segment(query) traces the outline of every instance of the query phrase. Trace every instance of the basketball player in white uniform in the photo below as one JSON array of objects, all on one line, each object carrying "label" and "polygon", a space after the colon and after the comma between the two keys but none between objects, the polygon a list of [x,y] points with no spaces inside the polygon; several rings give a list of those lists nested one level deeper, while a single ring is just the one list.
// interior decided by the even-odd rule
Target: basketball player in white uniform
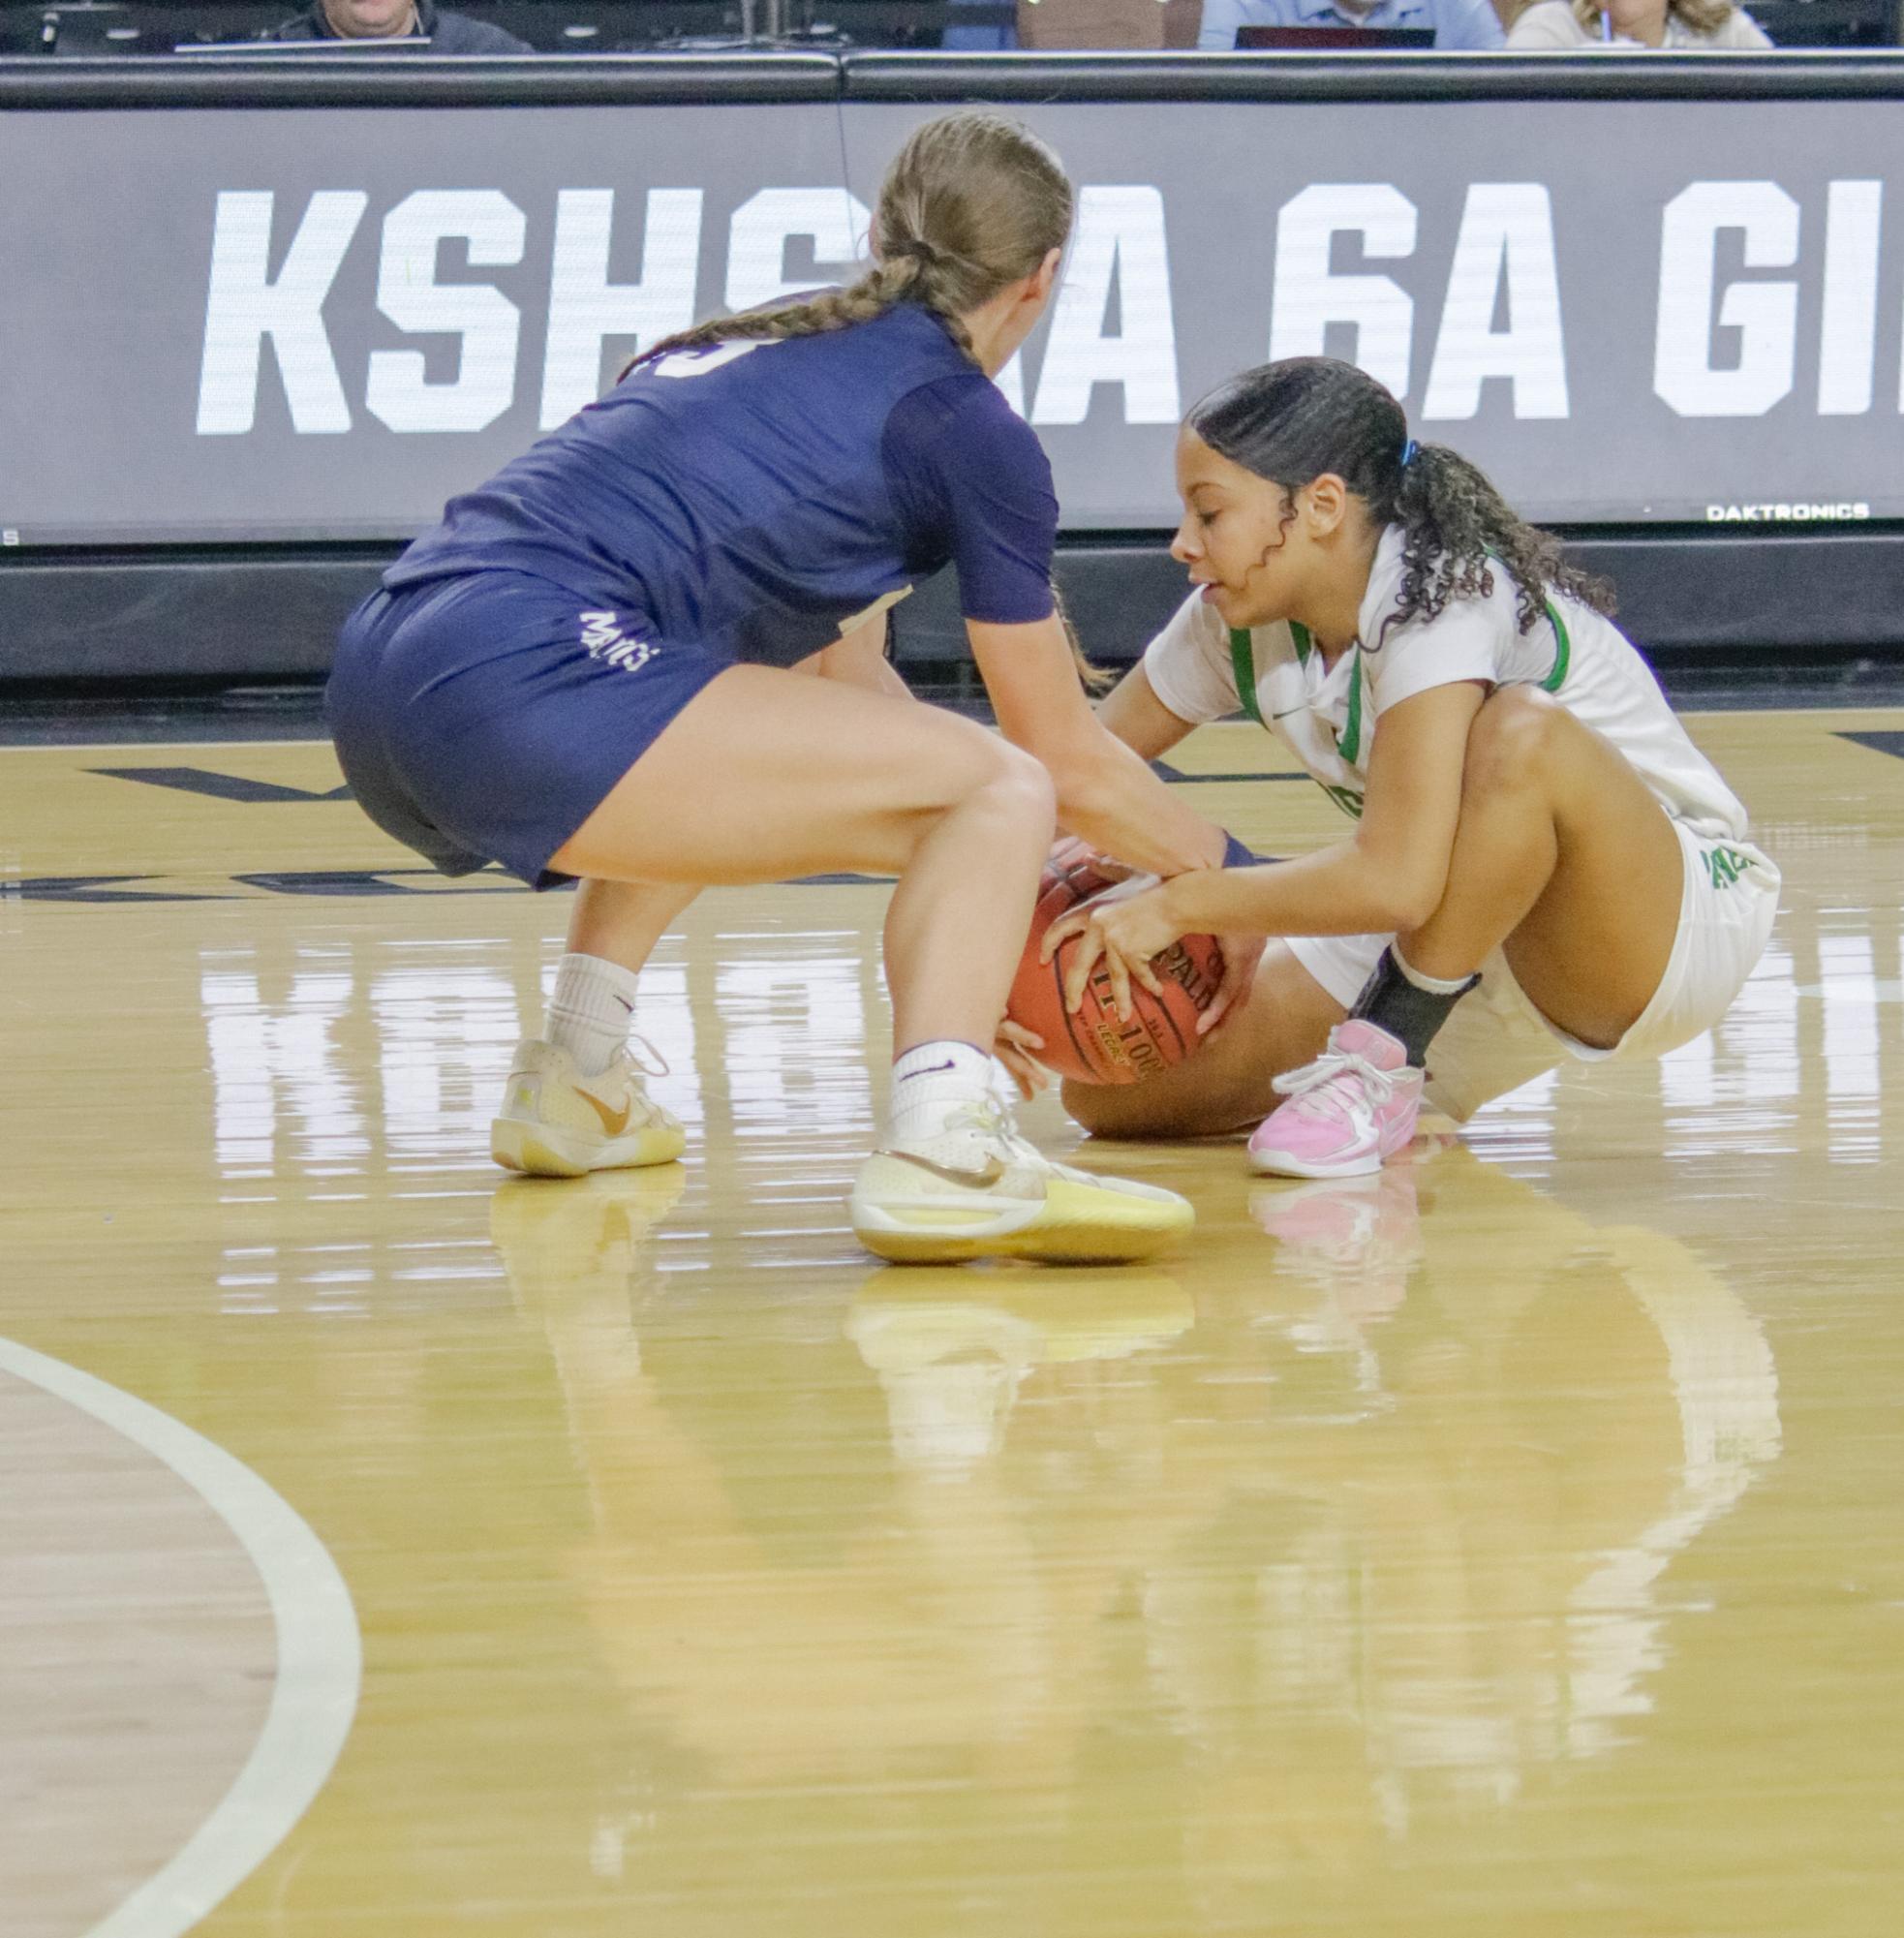
[{"label": "basketball player in white uniform", "polygon": [[1072,985],[1106,952],[1138,967],[1182,933],[1272,937],[1247,1002],[1185,1063],[1139,1087],[1065,1087],[1066,1104],[1088,1127],[1118,1136],[1230,1130],[1269,1112],[1250,1142],[1254,1169],[1319,1178],[1367,1173],[1408,1147],[1423,1095],[1455,1119],[1567,1061],[1660,1056],[1708,1030],[1731,1005],[1765,948],[1778,903],[1779,870],[1749,838],[1745,808],[1685,733],[1642,657],[1604,612],[1605,591],[1564,563],[1553,538],[1520,521],[1476,468],[1445,446],[1413,445],[1398,403],[1366,373],[1331,359],[1302,357],[1244,373],[1196,407],[1179,442],[1179,481],[1186,511],[1173,549],[1198,588],[1101,710],[1110,727],[1152,758],[1203,723],[1244,711],[1276,735],[1349,817],[1342,841],[1296,860],[1182,878],[1053,925],[1046,950],[1082,930]]}]

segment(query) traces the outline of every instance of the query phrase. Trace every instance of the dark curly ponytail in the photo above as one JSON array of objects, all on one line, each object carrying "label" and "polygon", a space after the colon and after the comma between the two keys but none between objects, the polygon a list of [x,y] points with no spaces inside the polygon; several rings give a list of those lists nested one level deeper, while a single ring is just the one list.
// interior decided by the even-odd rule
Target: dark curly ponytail
[{"label": "dark curly ponytail", "polygon": [[1338,476],[1379,525],[1397,524],[1403,529],[1402,575],[1397,607],[1382,630],[1439,615],[1453,600],[1489,597],[1496,565],[1506,571],[1515,588],[1519,630],[1525,633],[1542,618],[1546,593],[1559,591],[1605,614],[1612,610],[1612,587],[1566,562],[1558,538],[1520,519],[1479,469],[1446,446],[1411,443],[1402,406],[1381,384],[1355,366],[1333,358],[1299,356],[1257,367],[1229,381],[1192,407],[1187,426],[1217,454],[1282,487],[1286,519],[1294,517],[1293,493],[1327,472]]}]

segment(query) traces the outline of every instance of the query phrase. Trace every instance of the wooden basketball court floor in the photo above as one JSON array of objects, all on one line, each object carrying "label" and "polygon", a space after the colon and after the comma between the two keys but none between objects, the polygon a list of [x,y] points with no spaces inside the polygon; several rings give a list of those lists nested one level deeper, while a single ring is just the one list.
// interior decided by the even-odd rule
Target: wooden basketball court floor
[{"label": "wooden basketball court floor", "polygon": [[[1082,1153],[1190,1193],[1202,1222],[1181,1253],[1124,1272],[883,1269],[855,1249],[842,1199],[875,1122],[888,1024],[873,948],[885,891],[855,881],[709,893],[661,948],[637,1023],[673,1064],[660,1088],[693,1131],[687,1165],[564,1185],[502,1181],[485,1158],[486,1118],[559,950],[564,901],[422,874],[359,817],[323,744],[23,748],[0,753],[0,987],[7,1022],[0,1184],[0,1931],[8,1938],[534,1935],[1153,1938],[1252,1932],[1832,1938],[1898,1931],[1904,1878],[1904,1299],[1899,1283],[1904,712],[1710,714],[1694,730],[1748,798],[1788,886],[1771,952],[1725,1026],[1660,1065],[1566,1075],[1490,1107],[1459,1143],[1366,1184],[1252,1184],[1234,1143]],[[1205,807],[1260,846],[1301,847],[1342,825],[1248,728],[1200,733],[1176,762]],[[1060,1152],[1078,1139],[1048,1102],[1027,1127]]]}]

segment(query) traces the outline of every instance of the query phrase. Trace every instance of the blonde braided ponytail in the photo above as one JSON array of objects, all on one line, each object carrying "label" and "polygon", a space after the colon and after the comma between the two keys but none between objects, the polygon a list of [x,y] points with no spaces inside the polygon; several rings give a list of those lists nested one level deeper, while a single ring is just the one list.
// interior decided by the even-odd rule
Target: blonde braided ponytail
[{"label": "blonde braided ponytail", "polygon": [[[929,310],[973,364],[979,362],[965,319],[1010,285],[1034,273],[1068,238],[1074,211],[1074,195],[1058,155],[1023,125],[991,112],[964,110],[935,118],[915,130],[896,156],[881,185],[874,228],[875,261],[868,271],[845,289],[714,319],[669,336],[632,359],[621,375],[671,353],[736,341],[778,341],[827,333],[871,321],[905,301]],[[1093,691],[1105,681],[1084,653],[1054,584],[1055,606],[1084,685]]]},{"label": "blonde braided ponytail", "polygon": [[845,289],[717,318],[666,337],[630,361],[621,375],[667,354],[740,340],[776,341],[825,333],[868,322],[907,300],[933,312],[964,353],[977,361],[963,319],[1010,284],[1035,272],[1052,249],[1061,247],[1070,230],[1073,194],[1056,154],[1022,125],[992,113],[967,110],[938,117],[915,130],[895,159],[882,184],[875,223],[876,260],[870,270]]}]

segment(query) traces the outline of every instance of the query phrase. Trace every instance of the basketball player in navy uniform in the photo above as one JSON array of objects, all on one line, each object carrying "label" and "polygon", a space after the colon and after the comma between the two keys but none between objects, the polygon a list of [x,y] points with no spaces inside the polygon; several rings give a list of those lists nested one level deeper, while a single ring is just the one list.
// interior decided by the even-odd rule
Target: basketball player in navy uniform
[{"label": "basketball player in navy uniform", "polygon": [[[845,290],[702,324],[656,345],[606,396],[445,510],[346,626],[327,697],[339,754],[355,794],[378,824],[452,875],[499,862],[537,887],[580,881],[543,1035],[522,1044],[492,1136],[505,1167],[547,1176],[666,1161],[682,1153],[683,1127],[648,1097],[628,1035],[641,965],[697,889],[848,870],[898,876],[884,929],[897,1054],[885,1132],[853,1189],[852,1224],[870,1249],[900,1260],[1128,1258],[1155,1252],[1193,1222],[1179,1195],[1054,1164],[1019,1136],[991,1054],[1056,822],[1135,867],[1168,877],[1242,855],[1093,718],[1050,585],[1058,510],[1044,451],[991,381],[1030,332],[1053,289],[1072,215],[1072,191],[1055,155],[1016,123],[964,111],[924,124],[906,143],[881,186],[871,271]],[[948,561],[1001,735],[912,699],[884,659],[887,608]]]}]

